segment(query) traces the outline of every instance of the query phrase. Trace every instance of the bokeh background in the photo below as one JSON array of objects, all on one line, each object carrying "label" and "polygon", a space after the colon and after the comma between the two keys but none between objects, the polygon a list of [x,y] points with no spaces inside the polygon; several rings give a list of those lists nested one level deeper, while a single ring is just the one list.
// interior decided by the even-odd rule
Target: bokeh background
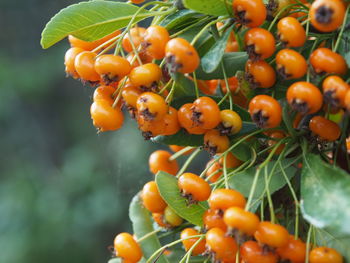
[{"label": "bokeh background", "polygon": [[127,117],[124,127],[117,132],[97,134],[90,119],[89,111],[91,100],[92,88],[84,87],[77,81],[65,78],[63,57],[68,45],[67,41],[63,41],[48,50],[42,50],[39,43],[41,31],[50,18],[61,9],[78,1],[58,0],[54,1],[40,0],[0,0],[0,148],[0,262],[13,263],[23,262],[30,263],[47,262],[54,263],[107,262],[110,257],[107,247],[112,244],[114,236],[121,231],[132,231],[128,216],[128,205],[131,199],[152,176],[149,172],[147,163],[149,154],[160,146],[144,141],[139,132],[135,123]]}]

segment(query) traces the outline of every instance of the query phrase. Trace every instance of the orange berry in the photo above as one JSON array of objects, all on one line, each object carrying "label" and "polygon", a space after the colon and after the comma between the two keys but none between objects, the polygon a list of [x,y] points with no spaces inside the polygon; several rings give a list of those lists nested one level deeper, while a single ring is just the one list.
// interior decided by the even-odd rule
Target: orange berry
[{"label": "orange berry", "polygon": [[267,15],[267,11],[263,1],[261,0],[236,0],[234,1],[233,2],[233,10],[237,19],[240,25],[241,24],[245,25],[248,27],[258,27],[263,24],[265,20]]},{"label": "orange berry", "polygon": [[278,248],[276,252],[281,258],[285,260],[289,260],[292,263],[303,263],[305,262],[306,252],[306,244],[299,239],[295,239],[294,236],[290,235],[289,238],[288,243],[286,246]]},{"label": "orange berry", "polygon": [[327,48],[319,48],[317,49],[311,53],[310,58],[310,63],[317,74],[318,73],[332,73],[342,75],[346,74],[348,68],[345,60],[340,54],[336,53],[331,50]]},{"label": "orange berry", "polygon": [[140,87],[146,90],[149,88],[154,89],[152,88],[157,87],[157,82],[161,79],[162,73],[161,69],[160,68],[157,64],[152,63],[148,63],[148,64],[141,65],[132,69],[129,75],[130,80],[133,85],[137,87]]},{"label": "orange berry", "polygon": [[213,190],[208,200],[210,209],[219,209],[223,211],[233,206],[244,208],[246,204],[246,201],[243,195],[239,192],[235,190],[231,189],[215,189],[217,190]]},{"label": "orange berry", "polygon": [[168,31],[163,27],[161,26],[155,25],[151,25],[153,26],[148,27],[145,33],[144,38],[144,42],[143,44],[148,55],[155,59],[162,59],[165,55],[165,47],[167,43],[170,39]]},{"label": "orange berry", "polygon": [[224,216],[224,220],[225,224],[231,228],[239,230],[241,232],[246,235],[252,236],[258,228],[260,220],[259,219],[255,214],[248,211],[245,211],[243,208],[239,207],[230,207],[225,211]]},{"label": "orange berry", "polygon": [[[182,230],[180,237],[181,239],[190,238],[182,241],[182,242],[186,252],[187,251],[190,250],[195,243],[199,240],[199,237],[188,238],[192,236],[200,235],[200,233],[196,230],[192,228],[186,228]],[[192,251],[192,255],[194,256],[199,255],[205,252],[205,246],[206,244],[205,239],[204,239],[200,241]]]},{"label": "orange berry", "polygon": [[275,51],[275,40],[272,34],[268,31],[262,28],[252,28],[245,34],[245,38],[244,39],[247,51],[250,59],[255,61],[261,59],[266,59],[272,56]]},{"label": "orange berry", "polygon": [[131,66],[128,60],[120,56],[110,55],[112,54],[105,54],[107,55],[102,55],[97,58],[95,62],[95,71],[100,75],[102,80],[108,85],[119,81],[131,71]]},{"label": "orange berry", "polygon": [[280,20],[279,21],[277,25],[277,30],[278,38],[288,47],[302,47],[306,41],[306,34],[305,30],[301,24],[296,18],[292,17],[285,17]]},{"label": "orange berry", "polygon": [[310,263],[343,263],[343,257],[334,249],[326,247],[318,247],[311,250],[309,258]]},{"label": "orange berry", "polygon": [[260,222],[260,223],[257,230],[254,235],[255,239],[260,243],[265,244],[271,247],[276,248],[283,247],[287,245],[288,244],[289,236],[288,232],[283,226],[269,222],[265,221],[264,222]]},{"label": "orange berry", "polygon": [[147,120],[160,120],[166,115],[167,111],[167,105],[164,99],[164,98],[157,94],[152,92],[145,92],[138,97],[136,104],[138,112],[138,113],[142,116]]},{"label": "orange berry", "polygon": [[150,155],[149,159],[149,163],[150,171],[154,174],[158,173],[158,171],[163,171],[168,173],[174,175],[178,172],[179,168],[176,160],[170,160],[168,159],[172,156],[169,152],[162,150],[157,150]]},{"label": "orange berry", "polygon": [[345,7],[342,1],[338,0],[317,0],[312,3],[309,11],[310,19],[312,25],[318,30],[322,32],[331,32],[337,30],[343,23],[344,18],[345,14]]},{"label": "orange berry", "polygon": [[74,66],[76,71],[79,76],[83,81],[87,81],[93,84],[100,81],[100,77],[98,73],[96,71],[94,65],[97,54],[89,51],[84,51],[80,53],[75,57],[75,59]]},{"label": "orange berry", "polygon": [[135,240],[131,234],[127,233],[120,233],[115,237],[114,242],[114,247],[117,256],[122,258],[124,260],[128,260],[132,262],[137,262],[141,259],[143,254],[141,249],[139,245]]},{"label": "orange berry", "polygon": [[215,130],[210,130],[205,133],[204,138],[204,147],[211,155],[215,155],[217,153],[222,153],[228,149],[230,143],[228,137],[225,135],[221,135],[219,131]]},{"label": "orange berry", "polygon": [[282,108],[277,100],[267,95],[257,95],[250,101],[249,106],[249,112],[253,121],[255,122],[258,127],[263,128],[274,128],[280,125],[282,118]]},{"label": "orange berry", "polygon": [[130,29],[129,33],[127,33],[124,37],[122,41],[122,45],[125,51],[128,52],[132,52],[133,50],[133,48],[131,42],[133,43],[135,48],[137,49],[140,45],[144,38],[144,36],[146,29],[142,27],[136,27]]},{"label": "orange berry", "polygon": [[66,51],[64,59],[65,69],[66,73],[74,78],[78,78],[79,76],[75,68],[75,60],[76,56],[84,51],[84,49],[76,47],[72,47]]},{"label": "orange berry", "polygon": [[207,210],[206,210],[203,216],[203,220],[205,229],[208,230],[214,228],[219,228],[223,230],[225,232],[227,231],[227,227],[224,221],[220,211],[216,210],[209,209]]},{"label": "orange berry", "polygon": [[124,118],[122,111],[118,108],[113,108],[111,102],[107,100],[95,100],[91,106],[90,111],[94,126],[100,130],[102,132],[116,130],[120,128],[121,128],[122,124],[123,124]]},{"label": "orange berry", "polygon": [[338,124],[321,116],[314,116],[310,121],[309,123],[309,127],[312,132],[317,135],[322,139],[328,141],[333,141],[337,140],[340,136],[341,134],[341,130]]},{"label": "orange berry", "polygon": [[189,173],[184,173],[179,177],[178,182],[178,186],[183,195],[187,197],[191,200],[198,201],[205,201],[209,198],[211,191],[210,185],[203,179],[196,175],[197,174]]},{"label": "orange berry", "polygon": [[240,248],[240,252],[243,262],[248,263],[276,263],[278,262],[278,258],[276,254],[270,251],[265,251],[257,242],[253,241],[246,241]]},{"label": "orange berry", "polygon": [[141,195],[142,200],[143,204],[150,212],[155,213],[162,213],[165,209],[168,206],[160,195],[158,188],[155,182],[154,181],[150,181],[144,185]]},{"label": "orange berry", "polygon": [[225,262],[226,261],[230,262],[234,262],[238,248],[236,241],[232,238],[226,236],[224,231],[218,228],[211,228],[206,234],[206,245],[211,252],[215,253],[215,259]]},{"label": "orange berry", "polygon": [[276,80],[276,74],[274,69],[266,62],[262,60],[256,61],[254,61],[248,60],[246,64],[246,78],[253,88],[269,88],[273,86],[275,84]]},{"label": "orange berry", "polygon": [[115,88],[114,88],[110,86],[98,86],[100,87],[96,88],[93,94],[93,99],[94,101],[101,100],[107,100],[112,105],[114,101],[113,97],[114,91],[115,93]]}]

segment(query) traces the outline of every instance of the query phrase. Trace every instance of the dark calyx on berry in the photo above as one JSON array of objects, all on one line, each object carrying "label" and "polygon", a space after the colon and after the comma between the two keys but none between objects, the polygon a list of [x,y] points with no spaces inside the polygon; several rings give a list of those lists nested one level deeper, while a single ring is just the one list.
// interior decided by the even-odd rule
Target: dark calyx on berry
[{"label": "dark calyx on berry", "polygon": [[263,128],[265,127],[269,119],[269,117],[265,116],[264,115],[262,110],[260,110],[258,111],[252,115],[252,119],[258,127]]},{"label": "dark calyx on berry", "polygon": [[249,59],[255,62],[260,60],[261,56],[261,55],[256,53],[255,50],[255,45],[253,44],[249,45],[247,45],[246,48],[247,54],[248,52]]},{"label": "dark calyx on berry", "polygon": [[316,11],[316,21],[319,23],[324,24],[328,24],[332,21],[334,12],[334,10],[325,6],[320,6]]},{"label": "dark calyx on berry", "polygon": [[301,101],[297,99],[294,99],[291,104],[292,109],[299,112],[303,114],[306,114],[309,110],[309,108],[306,102]]}]

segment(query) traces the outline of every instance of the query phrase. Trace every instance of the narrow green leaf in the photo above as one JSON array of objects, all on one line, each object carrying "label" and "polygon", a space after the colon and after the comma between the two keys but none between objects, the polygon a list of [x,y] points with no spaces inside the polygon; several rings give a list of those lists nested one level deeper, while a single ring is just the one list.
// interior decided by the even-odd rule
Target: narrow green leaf
[{"label": "narrow green leaf", "polygon": [[[250,196],[249,195],[254,178],[257,167],[252,167],[248,169],[237,174],[230,178],[229,183],[230,187],[237,190],[242,193],[246,197]],[[272,194],[280,189],[287,184],[280,167],[278,163],[271,178],[269,186],[270,193]],[[257,203],[264,194],[266,185],[264,175],[264,170],[263,168],[258,178],[258,181],[255,192],[253,196],[252,204]],[[295,174],[296,168],[292,166],[296,161],[296,158],[284,159],[286,160],[281,161],[282,167],[290,180]],[[277,161],[270,161],[267,166],[267,171],[268,175],[269,175]]]},{"label": "narrow green leaf", "polygon": [[350,176],[342,169],[330,165],[321,160],[319,156],[312,154],[308,154],[304,160],[302,172],[301,189],[301,209],[305,219],[318,228],[327,228],[334,232],[341,234],[350,234],[350,209]]},{"label": "narrow green leaf", "polygon": [[347,52],[344,57],[344,58],[346,62],[348,67],[350,68],[350,52]]},{"label": "narrow green leaf", "polygon": [[173,99],[186,96],[194,96],[195,94],[195,87],[194,82],[190,79],[186,77],[182,74],[181,73],[177,73],[172,76],[175,81],[175,91],[173,95]]},{"label": "narrow green leaf", "polygon": [[[124,3],[108,1],[90,1],[71,5],[63,9],[53,17],[52,17],[43,30],[41,38],[41,44],[44,49],[48,48],[69,35],[73,35],[81,39],[88,41],[93,41],[101,38],[113,32],[126,26],[132,17],[139,8],[136,6]],[[135,18],[135,22],[147,17],[147,14],[142,13]]]},{"label": "narrow green leaf", "polygon": [[[137,194],[132,200],[130,204],[129,211],[129,216],[132,223],[133,229],[134,235],[135,233],[136,238],[140,238],[149,233],[154,231],[153,224],[151,218],[150,213],[143,205],[139,194]],[[154,234],[146,239],[140,243],[141,249],[142,247],[143,254],[146,259],[150,257],[153,253],[161,247],[158,237]],[[165,256],[161,256],[157,262],[165,263],[169,263]]]},{"label": "narrow green leaf", "polygon": [[218,68],[223,56],[225,52],[225,48],[227,44],[227,42],[232,30],[232,26],[224,33],[220,39],[216,41],[216,42],[208,52],[202,57],[201,62],[201,67],[203,68],[204,72],[209,73],[213,72],[216,68]]},{"label": "narrow green leaf", "polygon": [[[182,249],[173,249],[175,250],[171,250],[169,255],[167,255],[168,260],[172,263],[175,263],[180,262],[181,258],[182,259],[186,252]],[[188,262],[193,263],[202,263],[204,262],[206,258],[202,256],[191,256],[190,261]]]},{"label": "narrow green leaf", "polygon": [[226,7],[225,0],[183,0],[183,2],[186,8],[194,10],[200,13],[217,16],[226,15],[230,14],[228,9],[232,6],[229,2]]},{"label": "narrow green leaf", "polygon": [[[233,52],[229,53],[225,53],[222,58],[222,62],[223,62],[227,77],[231,77],[235,75],[237,71],[244,71],[245,65],[248,58],[248,56],[246,52]],[[196,70],[197,78],[200,79],[205,80],[220,79],[224,79],[224,75],[220,63],[216,69],[215,69],[210,73],[205,72],[202,66],[201,66]]]},{"label": "narrow green leaf", "polygon": [[337,250],[346,260],[346,262],[350,262],[350,235],[341,235],[333,233],[330,230],[326,229],[316,229],[316,242],[318,246],[324,246],[333,248]]},{"label": "narrow green leaf", "polygon": [[[247,161],[251,158],[251,154],[252,156],[250,145],[249,147],[248,143],[242,142],[244,143],[241,143],[231,151],[234,155],[236,157],[240,160],[243,161]],[[248,133],[250,133],[249,131]]]},{"label": "narrow green leaf", "polygon": [[189,22],[193,23],[199,18],[203,17],[203,15],[191,10],[187,9],[182,9],[184,10],[180,10],[175,13],[168,16],[163,20],[161,21],[160,26],[166,27],[169,31],[175,28],[181,28],[185,23]]},{"label": "narrow green leaf", "polygon": [[196,225],[201,226],[203,225],[203,220],[202,218],[204,213],[208,208],[208,204],[205,202],[201,202],[197,204],[188,205],[186,200],[181,194],[178,185],[177,178],[172,175],[168,174],[164,172],[158,172],[156,176],[156,182],[161,196],[172,209],[181,217],[185,219],[189,222]]}]

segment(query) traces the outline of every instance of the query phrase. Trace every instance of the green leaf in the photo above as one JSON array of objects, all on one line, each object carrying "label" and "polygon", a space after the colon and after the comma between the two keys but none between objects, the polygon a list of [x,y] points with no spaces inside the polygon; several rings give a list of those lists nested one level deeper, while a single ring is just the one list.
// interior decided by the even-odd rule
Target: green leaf
[{"label": "green leaf", "polygon": [[[44,49],[48,48],[69,35],[73,35],[81,39],[88,41],[93,41],[101,38],[111,33],[128,25],[130,20],[134,14],[139,8],[136,6],[124,3],[108,1],[90,1],[71,5],[63,9],[53,17],[51,19],[47,24],[42,33],[41,44]],[[147,13],[140,13],[135,20],[136,22],[147,17]]]},{"label": "green leaf", "polygon": [[[172,263],[180,262],[183,257],[184,256],[186,252],[182,249],[173,249],[175,250],[171,250],[169,255],[167,255],[167,259]],[[202,256],[191,256],[190,261],[188,262],[193,263],[202,263],[204,262],[206,258]]]},{"label": "green leaf", "polygon": [[[238,173],[229,179],[229,186],[234,189],[238,190],[240,192],[246,197],[250,196],[249,195],[256,171],[257,167],[255,166],[243,171]],[[282,188],[287,183],[282,173],[280,166],[277,164],[273,174],[272,174],[269,186],[270,193],[272,194]],[[259,200],[265,193],[265,186],[266,186],[264,177],[265,169],[263,168],[260,173],[254,195],[253,194],[252,204],[258,204]],[[297,158],[290,158],[282,161],[281,162],[283,169],[287,175],[290,180],[295,174],[296,168],[291,165],[296,162]],[[277,161],[270,161],[267,166],[267,174],[269,175]]]},{"label": "green leaf", "polygon": [[344,57],[344,58],[346,62],[348,67],[350,68],[350,52],[347,52]]},{"label": "green leaf", "polygon": [[236,157],[240,160],[243,161],[248,161],[251,157],[251,151],[250,147],[247,142],[243,142],[241,143],[231,151],[234,155]]},{"label": "green leaf", "polygon": [[227,42],[232,30],[232,27],[226,31],[219,40],[216,41],[216,42],[208,52],[202,57],[201,62],[201,66],[206,73],[210,73],[214,71],[219,65],[225,52],[225,48],[227,44]]},{"label": "green leaf", "polygon": [[190,79],[186,77],[183,74],[177,73],[172,76],[175,81],[175,91],[173,95],[174,100],[175,99],[179,97],[190,96],[194,96],[195,94],[195,87],[194,82]]},{"label": "green leaf", "polygon": [[301,184],[301,208],[304,218],[313,225],[319,228],[327,228],[334,232],[341,234],[350,234],[350,209],[350,176],[346,172],[339,168],[330,165],[321,160],[319,156],[312,154],[308,154],[304,159]]},{"label": "green leaf", "polygon": [[[135,235],[138,239],[151,232],[154,231],[153,224],[151,219],[150,212],[143,206],[141,201],[140,194],[137,194],[132,200],[130,204],[129,211],[129,216],[133,227],[133,231]],[[146,239],[142,242],[140,244],[145,258],[149,258],[153,253],[161,247],[158,237],[154,234]],[[169,263],[165,256],[161,256],[157,262],[165,263]]]},{"label": "green leaf", "polygon": [[[246,62],[248,58],[248,56],[246,52],[232,52],[230,53],[225,53],[223,56],[221,62],[222,60],[226,73],[227,77],[231,77],[235,75],[237,71],[244,70]],[[205,80],[220,79],[224,79],[224,75],[222,70],[221,63],[220,63],[216,69],[215,69],[210,73],[205,72],[202,66],[202,65],[196,70],[197,78],[200,79]]]},{"label": "green leaf", "polygon": [[226,15],[230,14],[228,8],[232,8],[230,3],[226,4],[229,6],[226,6],[225,1],[226,0],[183,0],[183,2],[186,8],[194,10],[200,13],[217,16]]},{"label": "green leaf", "polygon": [[164,172],[158,172],[156,176],[156,182],[161,196],[172,209],[181,217],[185,219],[189,222],[195,225],[202,226],[203,224],[203,220],[202,218],[204,213],[208,208],[207,202],[202,202],[195,204],[188,205],[186,200],[181,194],[178,185],[177,178],[172,175],[168,174]]},{"label": "green leaf", "polygon": [[330,247],[336,249],[340,254],[341,252],[342,256],[346,258],[346,262],[350,262],[350,236],[348,235],[341,235],[333,233],[327,229],[316,229],[316,242],[318,246],[323,246]]},{"label": "green leaf", "polygon": [[175,13],[168,16],[163,20],[161,21],[160,26],[166,27],[169,30],[180,27],[188,22],[192,23],[198,19],[196,18],[200,18],[204,16],[203,15],[188,9],[182,9],[184,10],[180,10]]}]

